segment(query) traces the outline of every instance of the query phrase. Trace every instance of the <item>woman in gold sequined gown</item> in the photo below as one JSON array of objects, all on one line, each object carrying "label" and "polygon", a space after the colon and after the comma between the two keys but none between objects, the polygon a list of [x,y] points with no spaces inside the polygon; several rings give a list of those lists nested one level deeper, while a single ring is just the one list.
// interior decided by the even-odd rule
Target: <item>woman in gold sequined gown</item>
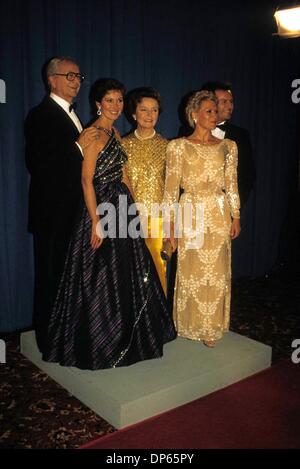
[{"label": "woman in gold sequined gown", "polygon": [[[218,339],[229,329],[231,284],[231,240],[237,237],[240,232],[239,209],[240,205],[237,184],[237,145],[229,139],[219,140],[211,134],[211,130],[216,127],[217,115],[216,98],[214,94],[206,91],[193,93],[188,102],[186,112],[190,125],[195,129],[190,137],[177,139],[170,142],[167,148],[167,164],[164,202],[170,206],[179,202],[179,212],[183,213],[184,208],[190,203],[193,208],[192,229],[199,228],[199,239],[194,238],[195,232],[184,230],[181,237],[172,231],[169,237],[174,251],[178,247],[178,259],[174,298],[173,315],[178,335],[186,338],[203,341],[205,345],[213,347]],[[204,210],[200,219],[196,220],[196,205]],[[172,218],[170,214],[168,220],[173,228]]]},{"label": "woman in gold sequined gown", "polygon": [[140,217],[144,217],[148,231],[145,241],[154,261],[164,291],[166,294],[166,267],[165,263],[161,258],[160,253],[162,246],[162,219],[159,212],[151,216],[151,212],[153,204],[161,204],[163,196],[165,176],[166,156],[166,149],[168,141],[155,131],[155,126],[157,122],[161,108],[160,105],[160,95],[156,90],[150,87],[142,87],[134,90],[129,94],[128,105],[128,112],[130,116],[136,124],[136,131],[123,138],[122,143],[128,157],[127,167],[127,171],[133,190],[136,202],[145,206],[139,206]]}]

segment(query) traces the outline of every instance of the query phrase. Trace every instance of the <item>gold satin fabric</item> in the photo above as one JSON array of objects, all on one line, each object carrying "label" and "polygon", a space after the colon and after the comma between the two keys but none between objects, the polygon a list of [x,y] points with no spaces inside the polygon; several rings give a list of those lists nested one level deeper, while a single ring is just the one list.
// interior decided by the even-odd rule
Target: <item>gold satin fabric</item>
[{"label": "gold satin fabric", "polygon": [[[164,291],[166,296],[167,293],[166,278],[166,262],[162,260],[160,253],[162,248],[163,238],[163,222],[162,218],[148,217],[148,235],[145,239],[146,244],[151,254],[157,271]],[[151,229],[159,233],[159,237],[151,237]]]}]

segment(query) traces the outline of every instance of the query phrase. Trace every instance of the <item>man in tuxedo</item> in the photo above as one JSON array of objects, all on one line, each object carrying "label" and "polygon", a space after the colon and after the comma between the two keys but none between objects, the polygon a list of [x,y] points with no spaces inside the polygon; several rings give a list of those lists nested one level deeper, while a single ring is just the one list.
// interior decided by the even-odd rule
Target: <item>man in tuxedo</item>
[{"label": "man in tuxedo", "polygon": [[217,126],[211,133],[219,139],[228,138],[236,142],[238,149],[238,167],[237,171],[238,177],[238,184],[241,206],[243,208],[248,199],[254,184],[255,178],[255,167],[252,154],[252,148],[249,133],[246,129],[237,126],[229,122],[234,108],[233,97],[230,84],[218,82],[207,82],[200,89],[214,92],[218,100],[218,120]]},{"label": "man in tuxedo", "polygon": [[92,127],[82,131],[82,125],[72,106],[73,100],[77,95],[84,77],[80,73],[79,67],[71,57],[56,57],[49,62],[46,69],[47,80],[50,90],[50,96],[46,96],[41,103],[30,111],[25,122],[26,156],[26,164],[31,176],[29,195],[29,231],[33,234],[34,246],[35,275],[34,314],[34,324],[38,346],[42,353],[47,331],[49,316],[54,303],[67,252],[68,245],[79,204],[82,199],[81,178],[81,165],[83,149],[97,137],[98,131]]},{"label": "man in tuxedo", "polygon": [[[245,211],[244,208],[249,197],[255,181],[255,167],[252,152],[252,148],[249,133],[246,129],[236,126],[230,122],[234,106],[233,97],[230,84],[219,82],[208,82],[203,85],[201,89],[203,89],[214,92],[218,100],[218,114],[217,127],[211,132],[217,137],[221,139],[228,138],[236,142],[238,149],[238,165],[237,169],[238,185],[241,207],[241,222],[242,228],[245,224],[249,229],[249,219],[250,213]],[[242,229],[241,234],[232,244],[232,275],[233,279],[237,278],[243,274],[244,270],[243,264],[246,252],[251,242],[251,233],[247,230]]]}]

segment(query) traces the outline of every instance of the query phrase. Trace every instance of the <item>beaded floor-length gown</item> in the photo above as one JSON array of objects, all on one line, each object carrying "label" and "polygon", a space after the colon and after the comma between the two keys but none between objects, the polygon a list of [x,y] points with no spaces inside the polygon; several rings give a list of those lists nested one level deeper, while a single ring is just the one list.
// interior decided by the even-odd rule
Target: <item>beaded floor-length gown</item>
[{"label": "beaded floor-length gown", "polygon": [[[167,161],[166,184],[164,198],[165,203],[169,205],[179,202],[179,207],[182,213],[189,203],[193,208],[193,224],[191,232],[187,229],[178,240],[178,255],[173,314],[178,334],[180,336],[196,340],[214,341],[221,338],[223,333],[229,329],[231,284],[231,240],[230,233],[232,217],[239,218],[239,199],[237,183],[237,145],[231,140],[225,139],[215,145],[208,145],[192,142],[185,138],[181,138],[170,142],[167,148]],[[202,234],[197,244],[193,238],[197,227],[195,221],[197,203],[203,210],[202,220],[198,225]]]}]

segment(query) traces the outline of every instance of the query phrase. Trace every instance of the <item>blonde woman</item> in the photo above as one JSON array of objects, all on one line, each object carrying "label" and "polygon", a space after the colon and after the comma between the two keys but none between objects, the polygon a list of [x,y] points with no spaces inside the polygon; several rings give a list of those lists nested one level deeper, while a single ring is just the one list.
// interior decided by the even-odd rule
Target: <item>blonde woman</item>
[{"label": "blonde woman", "polygon": [[[194,131],[190,137],[177,139],[170,142],[167,149],[167,166],[164,202],[171,206],[178,202],[181,210],[191,204],[193,211],[192,230],[184,231],[182,237],[176,236],[172,231],[169,237],[173,250],[178,249],[177,273],[175,286],[173,315],[178,335],[190,339],[202,341],[206,346],[213,347],[216,343],[229,328],[231,284],[231,240],[236,238],[240,232],[239,208],[240,204],[237,183],[237,144],[229,139],[220,140],[212,135],[211,130],[217,126],[217,99],[213,93],[207,91],[195,92],[190,98],[186,108],[187,118]],[[194,243],[193,230],[197,228],[195,216],[197,206],[203,209],[201,224],[202,242]]]}]

